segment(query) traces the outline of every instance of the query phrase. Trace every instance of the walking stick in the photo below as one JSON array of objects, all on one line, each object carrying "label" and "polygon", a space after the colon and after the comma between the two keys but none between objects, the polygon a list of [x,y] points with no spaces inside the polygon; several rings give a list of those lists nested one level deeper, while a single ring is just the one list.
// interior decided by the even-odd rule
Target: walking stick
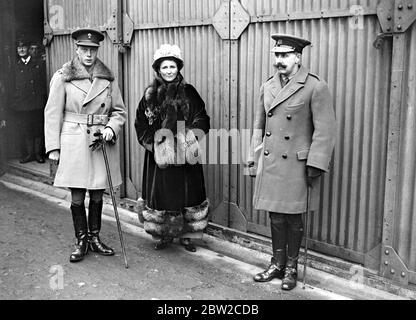
[{"label": "walking stick", "polygon": [[105,146],[106,142],[103,137],[100,131],[97,131],[94,135],[98,136],[98,142],[96,139],[94,142],[91,146],[93,152],[94,150],[101,146],[102,151],[106,168],[109,187],[110,193],[112,200],[113,207],[116,219],[118,231],[122,249],[126,270],[128,267],[127,257],[126,255],[122,231],[115,198],[111,175],[108,158]]},{"label": "walking stick", "polygon": [[304,258],[304,268],[303,285],[303,289],[307,288],[306,287],[307,265],[307,260],[308,254],[307,256],[308,244],[309,224],[308,222],[310,210],[310,203],[311,191],[312,187],[308,185],[307,188],[307,206],[305,216],[305,239]]}]

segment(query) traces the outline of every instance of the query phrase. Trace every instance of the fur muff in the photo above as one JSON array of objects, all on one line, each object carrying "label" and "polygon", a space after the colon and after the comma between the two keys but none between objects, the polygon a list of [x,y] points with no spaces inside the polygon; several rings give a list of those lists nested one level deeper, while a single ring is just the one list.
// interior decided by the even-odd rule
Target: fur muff
[{"label": "fur muff", "polygon": [[202,231],[208,226],[208,215],[209,201],[208,199],[198,206],[185,208],[184,213],[172,211],[160,210],[156,210],[146,207],[146,209],[142,211],[142,215],[144,222],[144,228],[146,232],[154,236],[163,237],[180,237],[182,234],[190,232],[197,232]]},{"label": "fur muff", "polygon": [[201,149],[193,131],[186,129],[185,136],[182,132],[178,132],[175,138],[170,132],[160,130],[155,134],[154,151],[155,161],[159,168],[166,168],[170,165],[182,165],[186,163],[193,165],[201,162]]},{"label": "fur muff", "polygon": [[169,167],[167,166],[176,164],[176,145],[174,137],[170,135],[163,138],[162,141],[158,141],[158,139],[155,139],[154,146],[154,153],[155,161],[159,168],[163,169]]},{"label": "fur muff", "polygon": [[[70,82],[74,80],[79,80],[90,79],[90,75],[87,71],[82,65],[77,56],[73,60],[63,65],[61,72],[66,82]],[[93,68],[91,79],[99,78],[109,80],[111,83],[115,79],[113,74],[105,64],[101,60],[97,59]]]}]

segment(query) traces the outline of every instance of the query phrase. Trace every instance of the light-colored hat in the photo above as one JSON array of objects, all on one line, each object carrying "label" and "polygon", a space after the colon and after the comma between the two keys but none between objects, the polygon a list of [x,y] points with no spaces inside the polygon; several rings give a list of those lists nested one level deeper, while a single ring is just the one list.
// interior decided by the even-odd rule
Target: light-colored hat
[{"label": "light-colored hat", "polygon": [[183,61],[182,57],[181,50],[178,45],[163,44],[160,48],[156,50],[154,54],[152,67],[157,71],[157,70],[159,66],[162,61],[168,59],[172,59],[176,61],[178,65],[178,70],[182,69],[183,65]]},{"label": "light-colored hat", "polygon": [[284,34],[272,34],[272,39],[276,40],[276,44],[275,45],[271,51],[275,53],[286,53],[293,52],[302,53],[304,47],[305,47],[311,44],[311,42],[305,39],[300,38],[292,35]]}]

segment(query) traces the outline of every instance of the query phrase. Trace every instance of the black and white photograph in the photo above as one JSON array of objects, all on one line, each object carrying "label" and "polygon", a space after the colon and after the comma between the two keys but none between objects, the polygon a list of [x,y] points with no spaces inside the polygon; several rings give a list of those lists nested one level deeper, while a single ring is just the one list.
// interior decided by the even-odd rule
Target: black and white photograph
[{"label": "black and white photograph", "polygon": [[40,300],[45,301],[93,300],[142,302],[148,319],[238,318],[264,319],[278,301],[296,311],[295,302],[416,300],[416,0],[0,0],[0,301]]}]

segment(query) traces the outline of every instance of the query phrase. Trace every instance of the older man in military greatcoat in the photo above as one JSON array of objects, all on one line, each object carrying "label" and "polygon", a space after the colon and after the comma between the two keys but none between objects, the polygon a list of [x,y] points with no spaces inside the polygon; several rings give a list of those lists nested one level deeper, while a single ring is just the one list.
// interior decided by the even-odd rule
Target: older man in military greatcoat
[{"label": "older man in military greatcoat", "polygon": [[306,212],[307,204],[307,188],[312,186],[312,191],[310,209],[316,211],[319,198],[319,177],[328,170],[335,142],[336,132],[336,121],[330,93],[327,84],[318,76],[311,73],[302,63],[302,50],[311,43],[307,40],[290,35],[275,34],[271,37],[277,42],[272,50],[274,54],[274,65],[277,71],[273,77],[263,84],[260,90],[260,99],[255,111],[254,133],[252,139],[248,164],[252,176],[256,176],[254,198],[254,209],[268,211],[270,215],[273,255],[270,266],[263,272],[255,275],[254,280],[260,282],[270,281],[274,278],[282,279],[282,290],[292,290],[297,284],[297,265],[300,247],[303,235],[303,227],[302,214]]}]

